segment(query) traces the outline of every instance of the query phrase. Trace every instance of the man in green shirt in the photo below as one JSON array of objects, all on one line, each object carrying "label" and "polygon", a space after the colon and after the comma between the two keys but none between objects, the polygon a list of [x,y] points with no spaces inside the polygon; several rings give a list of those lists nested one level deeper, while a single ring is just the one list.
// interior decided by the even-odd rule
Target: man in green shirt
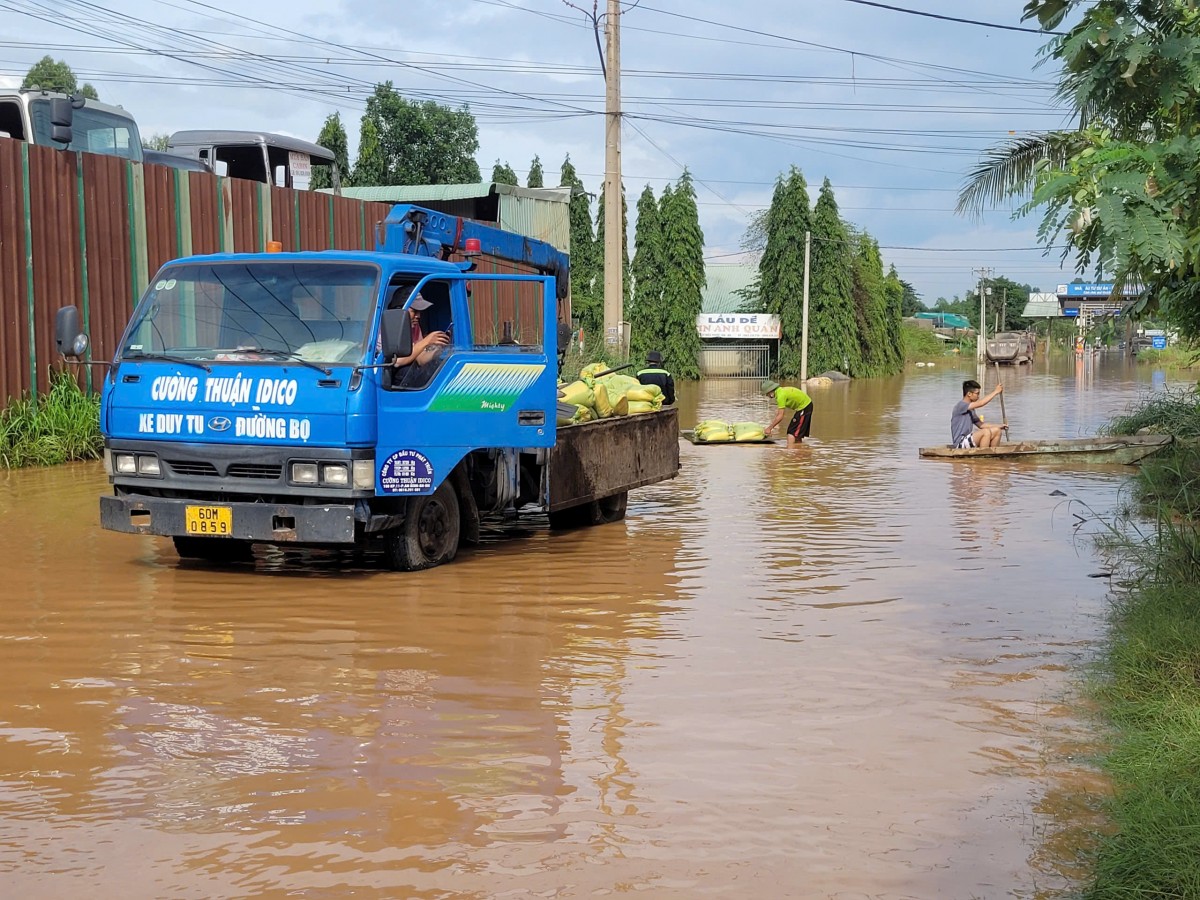
[{"label": "man in green shirt", "polygon": [[794,414],[787,428],[787,446],[791,448],[802,443],[804,438],[810,435],[813,406],[812,400],[803,390],[793,387],[784,387],[771,380],[764,380],[761,386],[762,393],[768,396],[774,396],[778,407],[777,413],[772,421],[765,429],[765,434],[769,436],[782,420],[786,410],[793,410]]}]

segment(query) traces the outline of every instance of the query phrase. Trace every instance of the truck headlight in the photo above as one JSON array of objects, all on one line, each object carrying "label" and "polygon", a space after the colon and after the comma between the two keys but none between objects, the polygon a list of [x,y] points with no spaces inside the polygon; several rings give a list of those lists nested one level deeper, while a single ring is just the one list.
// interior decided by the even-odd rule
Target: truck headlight
[{"label": "truck headlight", "polygon": [[159,461],[156,455],[151,454],[147,455],[139,454],[137,457],[137,462],[138,474],[157,477],[161,475],[161,470]]},{"label": "truck headlight", "polygon": [[321,483],[326,485],[343,487],[348,485],[349,481],[349,473],[347,467],[343,464],[321,464]]},{"label": "truck headlight", "polygon": [[369,490],[373,489],[375,484],[374,463],[374,458],[369,458],[365,459],[357,459],[353,461],[353,488],[356,490]]},{"label": "truck headlight", "polygon": [[136,456],[131,453],[116,453],[113,458],[115,472],[119,474],[136,474],[137,470],[137,465]]},{"label": "truck headlight", "polygon": [[299,484],[317,484],[318,480],[318,467],[316,463],[312,462],[296,462],[291,464],[291,482]]}]

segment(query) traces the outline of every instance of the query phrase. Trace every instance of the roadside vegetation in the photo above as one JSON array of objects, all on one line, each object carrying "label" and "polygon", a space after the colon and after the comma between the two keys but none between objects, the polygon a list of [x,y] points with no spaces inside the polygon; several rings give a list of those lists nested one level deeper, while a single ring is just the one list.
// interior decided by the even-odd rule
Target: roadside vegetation
[{"label": "roadside vegetation", "polygon": [[1138,350],[1135,359],[1138,365],[1150,365],[1160,368],[1175,368],[1184,369],[1191,368],[1200,362],[1200,354],[1195,350],[1176,347],[1169,347],[1162,350],[1156,350],[1152,348],[1145,348]]},{"label": "roadside vegetation", "polygon": [[74,460],[99,459],[104,444],[99,429],[99,397],[85,393],[69,373],[57,373],[53,378],[50,392],[35,399],[29,395],[10,401],[0,413],[0,464],[7,468],[51,465]]},{"label": "roadside vegetation", "polygon": [[[1113,793],[1103,801],[1112,830],[1097,837],[1092,880],[1082,895],[1090,900],[1114,900],[1133,897],[1200,898],[1200,615],[1200,445],[1182,440],[1169,451],[1144,463],[1136,474],[1126,521],[1111,529],[1113,558],[1123,560],[1121,586],[1111,612],[1109,643],[1094,672],[1091,687],[1099,710],[1113,734],[1100,763],[1112,780]],[[1155,398],[1140,409],[1112,421],[1109,431],[1127,435],[1146,428],[1186,438],[1200,436],[1200,396],[1190,391]]]},{"label": "roadside vegetation", "polygon": [[946,355],[945,342],[936,337],[935,333],[931,330],[904,323],[901,328],[901,336],[904,360],[906,363],[939,359]]}]

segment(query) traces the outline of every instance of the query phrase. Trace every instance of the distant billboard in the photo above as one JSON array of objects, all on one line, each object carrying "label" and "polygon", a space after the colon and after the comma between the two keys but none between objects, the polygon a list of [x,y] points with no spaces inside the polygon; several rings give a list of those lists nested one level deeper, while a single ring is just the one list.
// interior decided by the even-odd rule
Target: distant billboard
[{"label": "distant billboard", "polygon": [[[1107,297],[1111,295],[1114,287],[1114,283],[1073,283],[1069,284],[1059,284],[1057,293],[1059,297]],[[1129,297],[1136,296],[1141,292],[1141,287],[1136,285],[1126,285],[1122,291],[1123,296]]]}]

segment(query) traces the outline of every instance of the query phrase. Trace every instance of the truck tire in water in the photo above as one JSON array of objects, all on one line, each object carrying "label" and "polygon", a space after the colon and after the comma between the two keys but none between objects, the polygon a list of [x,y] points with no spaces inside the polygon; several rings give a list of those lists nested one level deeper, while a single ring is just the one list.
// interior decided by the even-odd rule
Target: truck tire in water
[{"label": "truck tire in water", "polygon": [[225,538],[203,538],[180,536],[174,536],[173,540],[176,551],[182,559],[196,559],[214,563],[239,563],[253,561],[252,543],[248,541]]},{"label": "truck tire in water", "polygon": [[557,529],[569,529],[617,522],[625,518],[629,493],[627,491],[548,514],[551,527]]},{"label": "truck tire in water", "polygon": [[459,545],[461,524],[457,493],[447,479],[431,495],[415,498],[411,501],[405,523],[387,536],[387,554],[390,565],[397,570],[413,571],[431,568],[454,559]]}]

